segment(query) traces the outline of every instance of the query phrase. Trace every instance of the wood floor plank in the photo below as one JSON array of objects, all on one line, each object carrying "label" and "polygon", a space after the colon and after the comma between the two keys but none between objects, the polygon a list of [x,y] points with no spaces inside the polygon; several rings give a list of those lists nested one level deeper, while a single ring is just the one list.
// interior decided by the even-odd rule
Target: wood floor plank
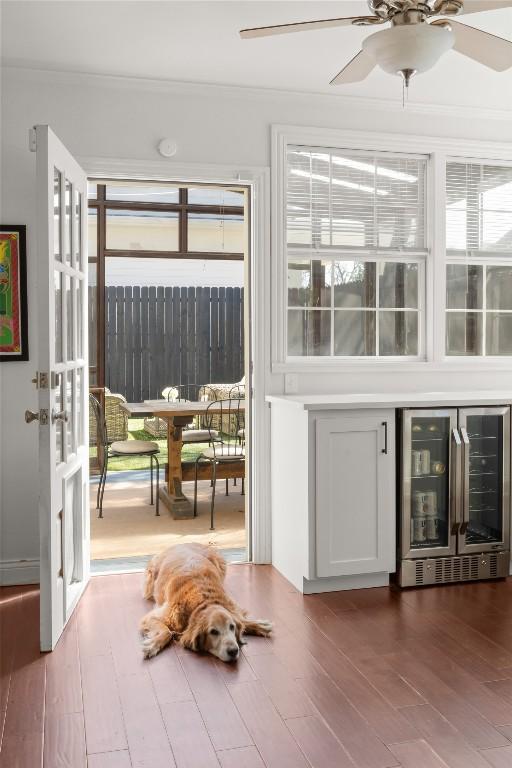
[{"label": "wood floor plank", "polygon": [[234,701],[256,746],[260,753],[267,768],[307,768],[307,764],[305,759],[283,721],[278,714],[260,681],[233,684],[228,687]]},{"label": "wood floor plank", "polygon": [[155,694],[149,674],[145,672],[138,672],[131,675],[119,676],[117,680],[125,730],[130,756],[133,764],[138,768],[174,768],[175,764],[160,709]]},{"label": "wood floor plank", "polygon": [[88,757],[88,768],[134,768],[127,750],[126,750],[95,754]]},{"label": "wood floor plank", "polygon": [[219,768],[219,763],[199,711],[195,702],[176,702],[163,705],[162,712],[169,740],[171,744],[175,761],[177,768]]},{"label": "wood floor plank", "polygon": [[223,677],[219,674],[215,660],[212,656],[202,656],[190,652],[179,658],[214,747],[217,751],[253,745],[253,741],[225,685]]},{"label": "wood floor plank", "polygon": [[463,697],[456,693],[428,668],[423,665],[418,657],[414,658],[408,654],[399,653],[385,657],[393,668],[398,672],[464,736],[470,744],[477,748],[488,748],[506,745],[503,735],[494,727]]},{"label": "wood floor plank", "polygon": [[316,716],[307,716],[287,720],[287,725],[304,754],[313,768],[354,768],[354,763],[342,746],[322,720]]},{"label": "wood floor plank", "polygon": [[424,740],[420,740],[399,744],[391,745],[390,749],[399,761],[402,768],[449,768],[445,762],[436,754],[428,743]]},{"label": "wood floor plank", "polygon": [[0,768],[42,768],[43,764],[43,734],[36,732],[28,732],[17,734],[10,734],[9,737],[4,739],[0,756]]},{"label": "wood floor plank", "polygon": [[0,751],[1,749],[7,704],[15,653],[18,632],[19,630],[18,613],[21,609],[21,594],[13,588],[2,588],[0,602]]},{"label": "wood floor plank", "polygon": [[82,696],[76,618],[72,617],[62,635],[54,652],[46,655],[46,708],[53,714],[62,714],[77,713],[83,711]]},{"label": "wood floor plank", "polygon": [[325,721],[359,768],[386,768],[399,764],[388,749],[372,729],[367,722],[353,706],[330,678],[324,677],[311,677],[305,678],[300,681],[307,694]]},{"label": "wood floor plank", "polygon": [[314,714],[312,705],[304,690],[289,673],[283,665],[274,654],[251,657],[250,664],[256,676],[263,684],[266,691],[282,718],[295,718]]},{"label": "wood floor plank", "polygon": [[469,744],[459,731],[455,728],[430,705],[422,705],[403,709],[404,715],[412,721],[431,747],[450,768],[488,768],[488,765],[480,753]]},{"label": "wood floor plank", "polygon": [[124,723],[112,658],[108,654],[81,658],[82,685],[87,749],[88,754],[107,752],[126,749],[128,746],[125,733]]},{"label": "wood floor plank", "polygon": [[481,752],[482,755],[487,762],[494,768],[510,768],[512,765],[512,746],[486,750]]},{"label": "wood floor plank", "polygon": [[381,657],[374,657],[370,658],[363,658],[355,663],[359,670],[391,705],[396,708],[400,708],[408,706],[413,706],[426,703],[425,699],[402,677],[394,670],[390,668],[388,663]]},{"label": "wood floor plank", "polygon": [[249,746],[230,750],[217,752],[217,757],[222,768],[265,768],[265,765],[257,749],[253,746]]},{"label": "wood floor plank", "polygon": [[157,699],[160,705],[182,701],[192,701],[193,695],[177,655],[174,648],[168,648],[163,652],[146,662],[148,671],[156,694]]},{"label": "wood floor plank", "polygon": [[87,764],[84,723],[83,712],[64,713],[48,711],[45,718],[44,743],[44,768],[86,768]]}]

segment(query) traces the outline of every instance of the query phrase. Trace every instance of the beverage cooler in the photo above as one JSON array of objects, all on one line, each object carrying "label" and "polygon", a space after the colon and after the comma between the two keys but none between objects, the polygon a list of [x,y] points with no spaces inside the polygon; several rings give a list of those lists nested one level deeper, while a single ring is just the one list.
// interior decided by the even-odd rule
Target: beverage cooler
[{"label": "beverage cooler", "polygon": [[404,410],[400,412],[401,457],[400,466],[400,509],[398,581],[401,587],[504,577],[509,574],[510,546],[510,407],[490,407],[431,410]]}]

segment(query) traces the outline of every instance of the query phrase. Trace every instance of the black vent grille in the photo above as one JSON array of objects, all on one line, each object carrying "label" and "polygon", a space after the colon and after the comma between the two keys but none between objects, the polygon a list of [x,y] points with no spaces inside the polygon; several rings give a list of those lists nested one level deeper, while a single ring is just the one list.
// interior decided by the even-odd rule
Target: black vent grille
[{"label": "black vent grille", "polygon": [[493,554],[491,554],[489,558],[490,568],[490,578],[495,577],[497,576],[498,568],[498,560],[497,555]]},{"label": "black vent grille", "polygon": [[415,581],[417,585],[419,585],[423,584],[423,562],[419,560],[417,560],[415,564]]}]

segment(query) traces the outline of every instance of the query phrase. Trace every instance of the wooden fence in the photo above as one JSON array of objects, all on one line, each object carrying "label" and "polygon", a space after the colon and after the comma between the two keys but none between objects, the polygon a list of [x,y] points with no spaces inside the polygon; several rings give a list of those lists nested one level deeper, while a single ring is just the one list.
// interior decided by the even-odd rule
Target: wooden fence
[{"label": "wooden fence", "polygon": [[129,402],[159,398],[163,389],[170,385],[211,382],[228,383],[239,381],[244,374],[244,292],[241,288],[180,287],[136,287],[106,287],[105,308],[105,384],[112,392],[123,394]]}]

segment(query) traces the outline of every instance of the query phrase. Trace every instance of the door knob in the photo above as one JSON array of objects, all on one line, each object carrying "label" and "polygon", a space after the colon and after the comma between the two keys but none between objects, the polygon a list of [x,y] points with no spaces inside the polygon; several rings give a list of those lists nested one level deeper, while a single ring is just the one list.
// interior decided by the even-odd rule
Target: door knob
[{"label": "door knob", "polygon": [[52,421],[53,423],[58,420],[65,422],[69,421],[68,420],[68,416],[67,411],[63,410],[64,411],[57,412],[53,411],[52,414]]},{"label": "door knob", "polygon": [[35,420],[39,420],[39,412],[34,412],[30,410],[26,410],[25,413],[25,419],[26,423],[30,423]]}]

